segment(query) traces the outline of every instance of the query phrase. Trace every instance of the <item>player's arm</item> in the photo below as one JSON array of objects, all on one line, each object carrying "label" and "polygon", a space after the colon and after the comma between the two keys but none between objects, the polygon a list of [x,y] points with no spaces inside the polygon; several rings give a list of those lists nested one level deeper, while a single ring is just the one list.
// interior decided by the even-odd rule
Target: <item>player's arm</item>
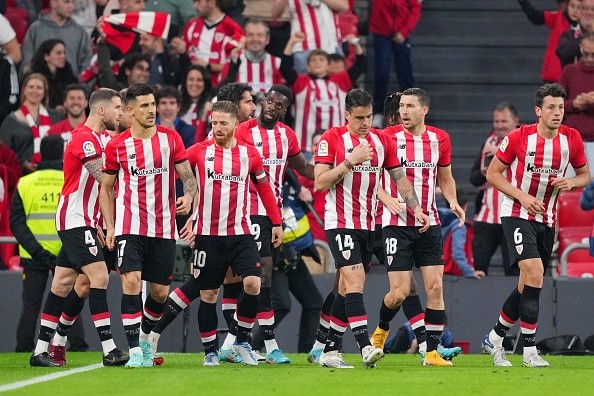
[{"label": "player's arm", "polygon": [[288,161],[291,168],[292,168],[296,171],[301,175],[311,180],[314,180],[314,165],[310,164],[305,158],[301,152],[297,154],[289,157],[288,156]]},{"label": "player's arm", "polygon": [[354,167],[372,159],[373,155],[373,149],[369,144],[365,143],[355,147],[346,159],[335,167],[324,163],[317,163],[314,168],[315,184],[316,191],[322,192],[333,187],[343,179]]},{"label": "player's arm", "polygon": [[115,246],[115,233],[114,229],[115,207],[115,202],[113,194],[117,176],[117,173],[113,172],[103,172],[101,179],[101,186],[99,194],[99,201],[101,212],[105,222],[107,231],[105,238],[105,243],[109,250],[113,250]]},{"label": "player's arm", "polygon": [[186,160],[175,164],[175,168],[178,175],[183,184],[184,192],[184,196],[177,199],[176,204],[177,206],[176,213],[186,215],[191,209],[193,200],[196,194],[197,188],[197,184],[195,176],[193,175],[189,161]]},{"label": "player's arm", "polygon": [[85,167],[89,173],[97,182],[97,183],[101,184],[102,180],[102,176],[103,172],[102,173],[103,162],[102,158],[99,156],[86,161],[84,164]]},{"label": "player's arm", "polygon": [[273,225],[272,232],[272,241],[274,247],[278,247],[282,244],[283,236],[282,217],[276,202],[272,189],[265,172],[263,169],[259,169],[252,173],[252,180],[257,190],[259,196],[266,210],[267,215],[270,219]]},{"label": "player's arm", "polygon": [[487,175],[486,173],[487,180],[493,187],[505,194],[519,201],[524,208],[532,215],[544,212],[545,210],[544,204],[534,197],[512,185],[503,174],[509,166],[503,162],[496,156],[495,156],[492,161],[487,170]]},{"label": "player's arm", "polygon": [[377,197],[382,203],[391,213],[395,215],[399,214],[402,210],[399,199],[388,194],[386,190],[381,186],[379,186],[377,192]]},{"label": "player's arm", "polygon": [[419,230],[421,233],[428,229],[430,224],[428,216],[424,214],[421,207],[415,190],[412,184],[406,176],[403,168],[401,166],[393,168],[387,170],[393,182],[395,183],[400,194],[406,204],[414,213],[416,219],[423,225]]},{"label": "player's arm", "polygon": [[586,187],[589,183],[591,178],[587,164],[579,168],[575,169],[576,176],[572,178],[556,177],[551,183],[552,186],[557,188],[562,191],[568,191],[573,189],[582,188]]},{"label": "player's arm", "polygon": [[460,220],[459,224],[460,228],[464,223],[465,221],[465,213],[458,203],[457,199],[456,188],[456,183],[453,177],[451,169],[451,164],[447,166],[437,166],[437,178],[444,197],[450,205],[450,209],[458,216]]}]

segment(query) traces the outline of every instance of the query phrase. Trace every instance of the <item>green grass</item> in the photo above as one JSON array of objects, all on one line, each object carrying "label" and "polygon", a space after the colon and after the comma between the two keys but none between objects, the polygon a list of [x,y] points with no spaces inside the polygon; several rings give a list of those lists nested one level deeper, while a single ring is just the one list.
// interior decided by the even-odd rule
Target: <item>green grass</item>
[{"label": "green grass", "polygon": [[[494,368],[488,355],[463,355],[454,360],[455,367],[421,367],[418,355],[388,355],[379,362],[376,369],[363,369],[359,355],[345,355],[345,360],[355,366],[355,370],[332,370],[309,364],[304,354],[292,354],[293,363],[289,365],[249,367],[233,364],[223,364],[219,367],[202,367],[202,354],[164,354],[165,364],[159,367],[129,370],[119,367],[103,367],[89,372],[79,373],[47,382],[28,386],[8,393],[34,395],[156,395],[165,396],[192,395],[264,395],[272,394],[285,395],[414,395],[437,394],[442,395],[505,394],[535,395],[590,394],[594,388],[594,357],[545,356],[552,366],[544,369],[527,369],[521,367],[521,356],[514,355],[509,357],[515,368]],[[100,362],[100,353],[68,353],[68,365],[64,368],[31,368],[28,364],[28,354],[0,354],[0,386],[19,381],[93,364]]]}]

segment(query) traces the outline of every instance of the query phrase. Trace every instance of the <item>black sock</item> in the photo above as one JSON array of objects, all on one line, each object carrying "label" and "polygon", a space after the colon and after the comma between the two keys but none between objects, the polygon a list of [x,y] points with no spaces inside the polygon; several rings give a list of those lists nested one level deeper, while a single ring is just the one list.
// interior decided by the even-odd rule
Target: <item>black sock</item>
[{"label": "black sock", "polygon": [[427,352],[429,352],[437,349],[438,344],[440,343],[443,330],[445,322],[445,310],[434,310],[427,307],[425,314],[426,337],[427,339]]},{"label": "black sock", "polygon": [[39,341],[43,341],[49,343],[58,324],[60,316],[62,312],[65,299],[56,295],[50,291],[46,300],[41,316],[41,323],[38,338]]},{"label": "black sock", "polygon": [[154,300],[150,294],[149,294],[146,299],[143,311],[141,329],[144,334],[149,334],[154,326],[161,318],[163,314],[165,307],[165,303],[160,303]]},{"label": "black sock", "polygon": [[85,299],[79,297],[74,288],[73,288],[64,301],[63,310],[61,314],[60,319],[56,328],[56,333],[62,336],[66,336],[68,331],[71,327],[80,314],[84,306]]},{"label": "black sock", "polygon": [[229,330],[232,326],[236,326],[236,322],[234,321],[233,317],[237,308],[237,304],[242,291],[243,291],[243,284],[241,281],[236,283],[226,284],[223,285],[222,302],[222,307],[223,315]]},{"label": "black sock", "polygon": [[259,311],[257,315],[258,323],[260,327],[262,334],[263,340],[271,340],[275,339],[274,312],[272,308],[271,297],[271,288],[261,287],[260,294],[260,304]]},{"label": "black sock", "polygon": [[317,330],[316,339],[319,343],[325,344],[327,339],[330,325],[330,319],[332,306],[336,297],[334,293],[330,292],[324,301],[322,308],[319,325]]},{"label": "black sock", "polygon": [[425,314],[421,304],[419,296],[415,294],[416,295],[410,295],[403,301],[402,306],[403,312],[408,320],[412,328],[418,343],[419,344],[426,341]]},{"label": "black sock", "polygon": [[399,306],[394,309],[391,309],[386,306],[384,300],[382,300],[379,317],[379,325],[378,323],[379,328],[385,331],[390,331],[390,324],[391,320],[395,317],[400,308]]},{"label": "black sock", "polygon": [[494,328],[495,333],[504,338],[508,331],[515,323],[519,319],[520,315],[520,303],[522,295],[515,286],[513,290],[510,294],[506,300],[500,312],[500,315],[497,323]]},{"label": "black sock", "polygon": [[539,310],[539,300],[541,289],[525,285],[520,300],[520,323],[523,340],[523,345],[525,348],[535,346],[535,338],[536,334]]},{"label": "black sock", "polygon": [[139,335],[142,316],[142,304],[140,295],[131,295],[123,294],[121,300],[121,314],[124,327],[124,331],[128,342],[129,348],[139,347]]},{"label": "black sock", "polygon": [[362,293],[348,293],[345,297],[345,311],[347,315],[349,324],[361,352],[365,346],[371,345],[368,332],[367,317]]},{"label": "black sock", "polygon": [[193,278],[171,292],[165,304],[163,314],[158,322],[154,326],[151,331],[159,334],[172,323],[178,315],[193,301],[199,297],[199,290],[198,285],[195,280],[195,278]]},{"label": "black sock", "polygon": [[259,295],[252,295],[245,293],[243,293],[238,303],[237,314],[237,335],[236,342],[239,343],[248,342],[253,326],[255,322],[259,306]]},{"label": "black sock", "polygon": [[89,292],[89,309],[103,348],[104,354],[108,353],[115,348],[115,344],[113,342],[110,319],[110,315],[108,307],[106,289],[91,288]]},{"label": "black sock", "polygon": [[345,297],[337,293],[332,307],[330,321],[330,326],[324,352],[338,351],[341,343],[342,337],[348,325],[348,320],[345,308]]},{"label": "black sock", "polygon": [[203,345],[205,354],[216,352],[218,348],[217,335],[218,319],[216,309],[216,303],[208,303],[200,300],[200,305],[198,311],[198,322],[201,340]]}]

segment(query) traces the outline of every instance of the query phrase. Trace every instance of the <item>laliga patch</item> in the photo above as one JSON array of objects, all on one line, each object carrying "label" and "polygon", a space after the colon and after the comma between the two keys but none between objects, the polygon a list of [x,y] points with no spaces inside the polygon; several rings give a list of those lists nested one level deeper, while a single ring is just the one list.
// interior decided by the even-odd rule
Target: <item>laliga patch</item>
[{"label": "laliga patch", "polygon": [[346,260],[349,260],[351,256],[351,252],[350,250],[346,250],[341,252],[343,256]]},{"label": "laliga patch", "polygon": [[521,255],[523,251],[523,245],[516,245],[515,247],[518,254]]},{"label": "laliga patch", "polygon": [[97,256],[98,250],[97,246],[91,246],[93,247],[89,247],[89,249],[90,253],[94,256]]},{"label": "laliga patch", "polygon": [[87,157],[98,154],[97,153],[94,144],[90,141],[85,141],[83,144],[83,151],[86,157]]},{"label": "laliga patch", "polygon": [[509,138],[506,136],[501,143],[499,147],[499,148],[501,152],[505,152],[506,149],[509,143]]},{"label": "laliga patch", "polygon": [[317,155],[320,156],[327,156],[329,147],[328,146],[328,142],[324,140],[323,140],[319,142]]}]

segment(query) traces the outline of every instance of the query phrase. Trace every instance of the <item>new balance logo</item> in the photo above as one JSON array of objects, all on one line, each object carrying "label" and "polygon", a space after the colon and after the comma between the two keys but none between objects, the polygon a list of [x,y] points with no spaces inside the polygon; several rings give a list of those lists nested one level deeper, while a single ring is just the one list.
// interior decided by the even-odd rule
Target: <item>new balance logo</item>
[{"label": "new balance logo", "polygon": [[128,159],[131,160],[137,159],[136,158],[136,154],[132,154],[130,155],[129,155]]},{"label": "new balance logo", "polygon": [[398,149],[404,149],[406,148],[406,144],[400,144],[399,146],[398,144]]},{"label": "new balance logo", "polygon": [[353,149],[354,148],[349,148],[349,150],[348,148],[346,152],[348,153],[352,153]]},{"label": "new balance logo", "polygon": [[263,142],[256,142],[255,145],[255,147],[261,147],[263,146]]},{"label": "new balance logo", "polygon": [[214,157],[207,157],[206,160],[207,161],[211,162],[214,161]]},{"label": "new balance logo", "polygon": [[533,151],[529,151],[528,153],[527,151],[527,156],[531,156],[531,157],[535,156],[535,152]]}]

